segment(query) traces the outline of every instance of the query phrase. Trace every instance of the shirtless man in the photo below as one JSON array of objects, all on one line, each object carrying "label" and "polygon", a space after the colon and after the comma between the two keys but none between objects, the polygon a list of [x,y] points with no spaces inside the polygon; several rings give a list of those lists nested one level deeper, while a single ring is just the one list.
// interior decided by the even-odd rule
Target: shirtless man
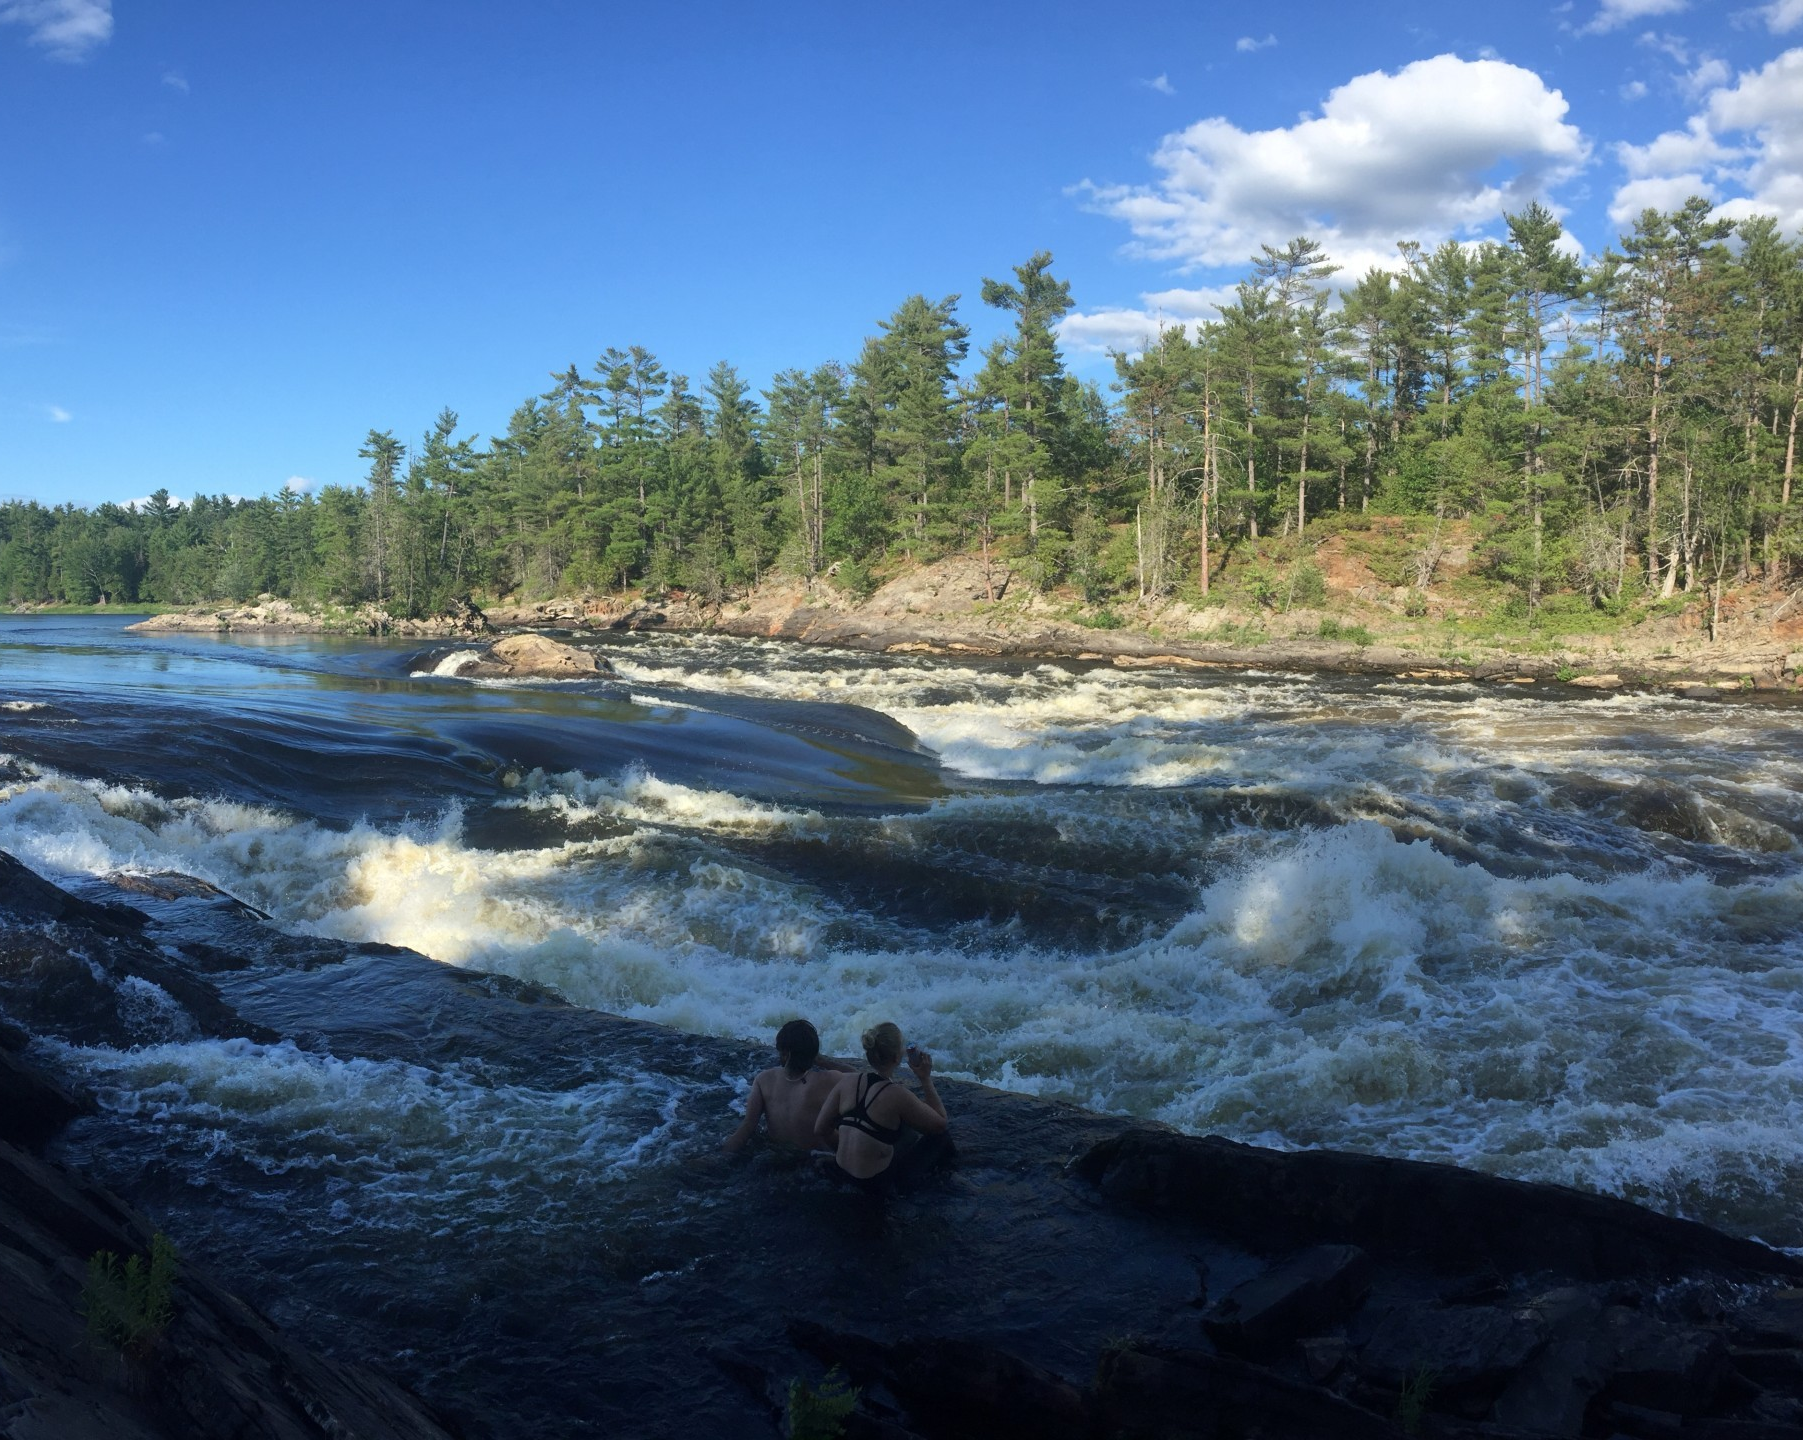
[{"label": "shirtless man", "polygon": [[805,1151],[814,1144],[815,1122],[826,1096],[837,1080],[836,1072],[848,1072],[852,1067],[838,1060],[819,1058],[820,1040],[813,1024],[798,1018],[785,1024],[775,1037],[780,1065],[758,1073],[748,1093],[744,1120],[723,1143],[723,1150],[738,1152],[756,1131],[760,1117],[766,1121],[769,1137],[779,1145]]}]

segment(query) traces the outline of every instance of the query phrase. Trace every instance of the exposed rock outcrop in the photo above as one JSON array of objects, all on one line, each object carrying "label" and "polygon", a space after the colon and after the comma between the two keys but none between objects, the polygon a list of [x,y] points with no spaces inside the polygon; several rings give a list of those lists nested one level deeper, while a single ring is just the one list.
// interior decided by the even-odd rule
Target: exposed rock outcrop
[{"label": "exposed rock outcrop", "polygon": [[485,651],[457,665],[449,672],[461,678],[597,679],[613,676],[612,667],[590,650],[562,643],[540,634],[520,633],[497,641]]},{"label": "exposed rock outcrop", "polygon": [[467,601],[457,602],[437,614],[423,617],[395,616],[383,607],[367,603],[353,608],[338,607],[308,608],[264,593],[253,603],[235,606],[203,606],[159,614],[125,628],[142,633],[209,633],[246,632],[416,637],[473,637],[487,632],[490,627],[482,611]]}]

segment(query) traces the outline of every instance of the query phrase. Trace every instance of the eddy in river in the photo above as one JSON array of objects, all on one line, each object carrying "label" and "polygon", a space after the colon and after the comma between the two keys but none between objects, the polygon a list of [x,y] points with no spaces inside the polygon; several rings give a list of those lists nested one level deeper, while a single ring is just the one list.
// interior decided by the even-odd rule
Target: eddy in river
[{"label": "eddy in river", "polygon": [[[833,1083],[815,1123],[815,1137],[824,1147],[833,1148],[839,1169],[862,1188],[878,1192],[911,1184],[952,1156],[947,1113],[932,1081],[930,1053],[913,1046],[906,1046],[907,1063],[920,1082],[923,1100],[891,1078],[904,1055],[903,1035],[894,1023],[884,1022],[863,1033],[862,1041],[870,1072],[839,1076]],[[904,1146],[904,1135],[911,1129],[921,1138]]]},{"label": "eddy in river", "polygon": [[813,1146],[815,1124],[825,1097],[833,1088],[836,1076],[826,1072],[845,1072],[851,1069],[843,1061],[819,1058],[820,1042],[816,1028],[805,1019],[795,1019],[781,1027],[775,1041],[780,1065],[760,1072],[754,1080],[747,1100],[744,1120],[722,1144],[726,1151],[739,1151],[756,1131],[760,1117],[765,1120],[771,1140],[780,1145],[804,1152]]}]

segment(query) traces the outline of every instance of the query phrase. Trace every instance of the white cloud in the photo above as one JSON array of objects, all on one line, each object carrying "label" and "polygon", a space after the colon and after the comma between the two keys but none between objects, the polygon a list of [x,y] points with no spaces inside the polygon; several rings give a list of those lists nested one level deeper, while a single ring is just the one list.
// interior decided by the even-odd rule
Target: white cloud
[{"label": "white cloud", "polygon": [[1262,39],[1258,39],[1251,36],[1242,36],[1237,40],[1235,48],[1238,53],[1252,53],[1265,48],[1277,45],[1277,39],[1274,34],[1268,34]]},{"label": "white cloud", "polygon": [[1596,15],[1575,33],[1582,35],[1601,34],[1650,16],[1674,13],[1687,8],[1688,0],[1602,0]]},{"label": "white cloud", "polygon": [[52,58],[70,61],[84,60],[92,49],[110,39],[114,27],[110,0],[6,0],[0,6],[0,24],[22,25],[28,28],[30,43],[42,46]]},{"label": "white cloud", "polygon": [[1090,208],[1127,223],[1134,236],[1129,252],[1191,268],[1239,266],[1264,243],[1279,244],[1302,233],[1323,241],[1332,257],[1354,275],[1371,263],[1394,264],[1397,239],[1436,240],[1475,232],[1572,177],[1587,161],[1590,148],[1576,127],[1564,122],[1568,102],[1531,71],[1499,61],[1467,61],[1444,55],[1410,64],[1394,74],[1372,71],[1331,91],[1318,114],[1287,128],[1248,132],[1217,116],[1165,137],[1152,159],[1162,176],[1152,185],[1078,185]]},{"label": "white cloud", "polygon": [[1234,287],[1227,285],[1197,288],[1175,288],[1141,294],[1141,306],[1106,307],[1092,311],[1071,313],[1058,326],[1059,341],[1071,352],[1096,354],[1111,351],[1139,352],[1163,330],[1179,324],[1193,333],[1200,323],[1217,317],[1220,306],[1234,298]]},{"label": "white cloud", "polygon": [[1688,65],[1690,61],[1690,51],[1689,42],[1683,37],[1667,33],[1652,32],[1648,31],[1639,36],[1637,43],[1643,46],[1660,52],[1680,65]]},{"label": "white cloud", "polygon": [[1720,203],[1718,214],[1736,221],[1758,213],[1775,215],[1787,233],[1803,235],[1803,47],[1790,49],[1756,71],[1744,71],[1730,84],[1718,84],[1683,129],[1665,132],[1644,146],[1620,145],[1615,150],[1628,178],[1614,196],[1609,213],[1617,223],[1626,224],[1645,206],[1666,209],[1695,193]]},{"label": "white cloud", "polygon": [[1761,8],[1760,13],[1771,33],[1787,33],[1803,24],[1803,0],[1775,0],[1775,2]]},{"label": "white cloud", "polygon": [[188,80],[180,73],[174,70],[165,70],[161,77],[161,84],[180,91],[183,95],[190,93],[190,86]]},{"label": "white cloud", "polygon": [[162,132],[156,131],[150,131],[143,134],[141,138],[142,143],[151,146],[157,146],[165,143],[166,138]]},{"label": "white cloud", "polygon": [[1718,57],[1702,56],[1697,67],[1683,77],[1682,85],[1687,94],[1694,98],[1726,83],[1732,73],[1726,62]]},{"label": "white cloud", "polygon": [[306,494],[315,488],[318,482],[311,478],[292,474],[285,482],[282,488],[286,491],[298,494]]},{"label": "white cloud", "polygon": [[1643,99],[1648,93],[1648,87],[1645,82],[1637,79],[1621,86],[1619,92],[1620,98],[1627,103]]},{"label": "white cloud", "polygon": [[1151,79],[1143,79],[1138,82],[1141,86],[1165,95],[1176,95],[1176,89],[1169,80],[1167,74],[1162,73]]},{"label": "white cloud", "polygon": [[74,418],[71,412],[58,405],[51,404],[45,407],[45,412],[49,420],[54,423],[69,423]]}]

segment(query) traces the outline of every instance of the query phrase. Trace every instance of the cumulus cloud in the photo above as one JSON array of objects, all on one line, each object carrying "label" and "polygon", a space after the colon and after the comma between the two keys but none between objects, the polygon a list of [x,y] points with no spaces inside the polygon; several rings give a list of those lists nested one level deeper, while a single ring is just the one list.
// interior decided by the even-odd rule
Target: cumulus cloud
[{"label": "cumulus cloud", "polygon": [[1620,144],[1615,152],[1627,176],[1609,206],[1612,220],[1625,225],[1645,207],[1668,209],[1694,193],[1719,203],[1719,214],[1737,220],[1756,214],[1772,214],[1790,234],[1803,234],[1803,47],[1790,49],[1759,69],[1742,72],[1731,84],[1717,84],[1683,129],[1664,132],[1646,145]]},{"label": "cumulus cloud", "polygon": [[54,423],[69,423],[73,418],[72,413],[58,405],[51,404],[45,407],[45,412],[49,420]]},{"label": "cumulus cloud", "polygon": [[180,91],[183,95],[190,93],[190,86],[188,80],[180,73],[174,70],[165,70],[161,77],[161,84]]},{"label": "cumulus cloud", "polygon": [[296,475],[291,475],[284,483],[283,490],[297,494],[304,494],[313,490],[318,482],[313,478]]},{"label": "cumulus cloud", "polygon": [[1771,33],[1787,33],[1803,24],[1803,0],[1775,0],[1775,3],[1764,6],[1759,12]]},{"label": "cumulus cloud", "polygon": [[1152,185],[1099,185],[1086,181],[1073,189],[1091,209],[1127,223],[1134,237],[1129,252],[1189,269],[1239,266],[1264,243],[1279,244],[1302,233],[1320,240],[1348,273],[1395,261],[1395,241],[1474,234],[1509,210],[1518,210],[1580,171],[1590,148],[1576,127],[1566,122],[1567,101],[1530,70],[1493,60],[1467,61],[1444,55],[1412,63],[1393,74],[1381,71],[1359,76],[1330,92],[1319,112],[1287,128],[1247,132],[1217,116],[1165,137],[1152,159],[1161,176]]},{"label": "cumulus cloud", "polygon": [[1682,84],[1687,94],[1694,98],[1723,85],[1728,81],[1732,73],[1726,62],[1719,57],[1703,56],[1696,67],[1683,77]]},{"label": "cumulus cloud", "polygon": [[1141,86],[1165,95],[1176,95],[1176,89],[1169,80],[1167,74],[1162,73],[1151,79],[1143,79],[1138,82]]},{"label": "cumulus cloud", "polygon": [[110,0],[5,0],[0,5],[0,23],[27,27],[29,42],[43,47],[52,58],[69,61],[82,61],[95,48],[110,39],[114,27]]},{"label": "cumulus cloud", "polygon": [[1221,306],[1234,298],[1232,285],[1194,288],[1174,288],[1141,294],[1139,306],[1108,307],[1071,313],[1059,323],[1059,340],[1069,352],[1093,354],[1114,351],[1138,354],[1164,330],[1179,324],[1193,333],[1202,322],[1215,318]]},{"label": "cumulus cloud", "polygon": [[1648,87],[1645,82],[1637,79],[1622,85],[1619,90],[1620,98],[1627,103],[1643,99],[1648,93]]},{"label": "cumulus cloud", "polygon": [[1687,8],[1688,0],[1602,0],[1596,15],[1575,32],[1580,35],[1602,34],[1651,16],[1674,13]]},{"label": "cumulus cloud", "polygon": [[1252,53],[1277,44],[1277,39],[1274,34],[1268,34],[1261,39],[1250,36],[1242,36],[1237,40],[1235,48],[1238,53]]}]

